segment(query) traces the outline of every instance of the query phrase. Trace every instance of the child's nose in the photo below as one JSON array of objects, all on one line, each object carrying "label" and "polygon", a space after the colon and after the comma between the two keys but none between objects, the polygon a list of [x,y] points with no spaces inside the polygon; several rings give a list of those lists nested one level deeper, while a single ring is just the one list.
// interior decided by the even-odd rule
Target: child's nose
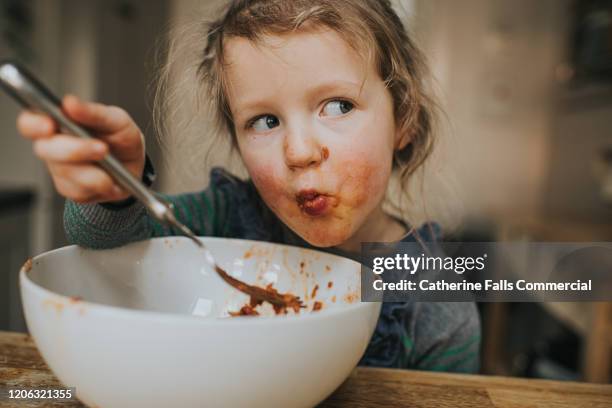
[{"label": "child's nose", "polygon": [[307,131],[297,131],[289,131],[285,138],[284,145],[285,160],[288,167],[292,170],[314,166],[318,165],[323,159],[322,148],[316,137],[313,137],[312,134]]}]

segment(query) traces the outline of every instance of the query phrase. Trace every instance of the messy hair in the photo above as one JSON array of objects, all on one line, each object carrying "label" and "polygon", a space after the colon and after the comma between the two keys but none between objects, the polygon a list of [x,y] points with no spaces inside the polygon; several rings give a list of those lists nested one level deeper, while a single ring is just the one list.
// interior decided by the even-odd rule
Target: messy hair
[{"label": "messy hair", "polygon": [[[334,30],[369,63],[374,62],[377,72],[392,96],[395,122],[402,136],[409,140],[408,144],[394,153],[393,168],[399,180],[401,190],[406,189],[409,177],[422,165],[431,153],[434,145],[434,133],[432,129],[435,119],[436,105],[426,90],[425,81],[427,71],[423,54],[411,39],[389,0],[232,0],[223,8],[219,18],[207,24],[206,35],[194,73],[203,87],[202,92],[209,99],[205,102],[213,117],[218,134],[230,134],[233,148],[237,147],[235,128],[227,97],[224,45],[229,39],[239,37],[257,43],[266,35],[281,35],[300,30],[323,28]],[[159,119],[160,111],[156,110]]]}]

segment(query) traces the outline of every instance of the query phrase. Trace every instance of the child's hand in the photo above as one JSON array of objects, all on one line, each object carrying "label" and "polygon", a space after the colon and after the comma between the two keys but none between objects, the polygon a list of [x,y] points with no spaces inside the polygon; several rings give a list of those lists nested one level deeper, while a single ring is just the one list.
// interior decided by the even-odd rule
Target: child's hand
[{"label": "child's hand", "polygon": [[50,172],[57,191],[62,195],[77,202],[87,203],[117,201],[125,199],[130,195],[119,187],[108,174],[93,163],[103,158],[110,151],[137,179],[141,179],[145,160],[143,134],[129,115],[121,108],[96,103],[84,102],[73,96],[66,96],[61,106],[68,117],[95,133],[98,139],[88,140],[73,136],[59,133],[56,123],[47,115],[26,110],[21,112],[17,120],[17,128],[24,137],[33,140],[33,149],[36,155],[45,162]]}]

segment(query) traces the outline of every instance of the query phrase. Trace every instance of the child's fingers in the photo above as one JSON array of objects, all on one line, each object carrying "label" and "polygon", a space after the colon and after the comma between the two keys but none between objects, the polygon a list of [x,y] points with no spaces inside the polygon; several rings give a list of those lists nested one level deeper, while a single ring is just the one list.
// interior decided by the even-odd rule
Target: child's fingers
[{"label": "child's fingers", "polygon": [[109,144],[113,153],[117,155],[118,158],[123,159],[131,159],[138,158],[145,153],[143,152],[144,146],[144,136],[137,127],[132,127],[124,131],[105,136],[100,139]]},{"label": "child's fingers", "polygon": [[82,101],[73,95],[66,95],[63,100],[63,107],[66,113],[75,121],[82,124],[91,129],[104,133],[112,133],[120,131],[130,125],[132,121],[128,113],[119,107],[106,105],[98,103]]},{"label": "child's fingers", "polygon": [[33,148],[36,155],[43,160],[48,161],[70,163],[81,163],[101,160],[108,152],[109,148],[104,142],[97,140],[88,140],[66,135],[57,135],[50,138],[36,140],[33,144]]},{"label": "child's fingers", "polygon": [[56,128],[55,122],[47,115],[33,112],[28,110],[22,110],[18,116],[16,124],[19,132],[25,137],[31,139],[38,139],[51,137],[54,133]]},{"label": "child's fingers", "polygon": [[115,201],[124,199],[130,196],[114,183],[113,179],[100,168],[94,165],[88,164],[74,164],[56,163],[50,162],[48,165],[54,181],[57,191],[62,195],[74,201],[81,203]]},{"label": "child's fingers", "polygon": [[68,179],[54,179],[55,187],[59,194],[73,201],[84,204],[89,203],[96,203],[95,199],[98,197],[95,194],[81,190],[78,185],[72,182]]}]

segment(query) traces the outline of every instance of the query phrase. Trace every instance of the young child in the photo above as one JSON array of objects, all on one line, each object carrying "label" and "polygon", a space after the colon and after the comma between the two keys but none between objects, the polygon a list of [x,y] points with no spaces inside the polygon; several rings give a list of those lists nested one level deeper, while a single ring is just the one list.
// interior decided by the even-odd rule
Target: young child
[{"label": "young child", "polygon": [[[388,0],[233,0],[220,18],[210,26],[207,42],[203,39],[198,78],[216,110],[218,120],[238,150],[251,179],[245,182],[220,169],[212,169],[210,186],[204,191],[167,197],[174,204],[178,218],[198,234],[279,242],[317,248],[355,258],[362,241],[393,241],[436,240],[431,225],[416,230],[384,212],[381,206],[393,171],[399,172],[403,182],[424,162],[432,147],[431,104],[424,90],[422,56],[408,36]],[[34,140],[34,151],[47,164],[58,192],[68,198],[65,210],[65,229],[71,242],[91,248],[108,248],[147,238],[175,234],[148,215],[143,206],[120,189],[106,173],[92,163],[110,151],[136,176],[146,180],[151,171],[146,159],[142,133],[126,112],[117,107],[79,101],[75,96],[65,96],[62,106],[71,118],[97,132],[100,140],[89,141],[58,133],[51,118],[25,111],[17,118],[20,133]],[[434,370],[476,372],[481,333],[474,303],[405,303],[384,303],[375,333],[361,362],[366,365]]]}]

